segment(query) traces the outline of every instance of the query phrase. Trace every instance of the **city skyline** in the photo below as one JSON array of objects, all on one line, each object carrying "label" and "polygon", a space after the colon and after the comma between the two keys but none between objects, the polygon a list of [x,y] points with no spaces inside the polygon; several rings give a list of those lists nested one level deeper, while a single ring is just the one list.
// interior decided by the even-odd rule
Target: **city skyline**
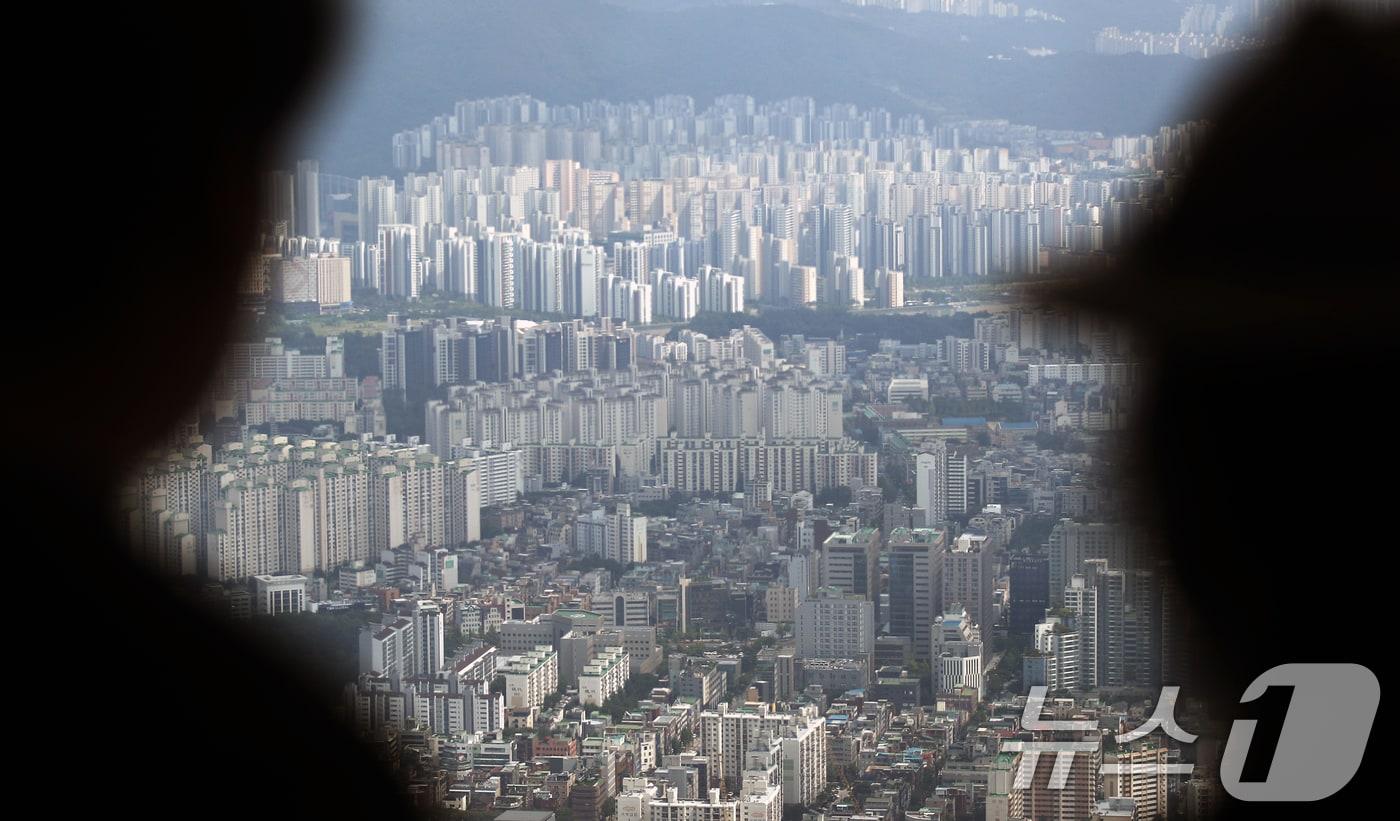
[{"label": "city skyline", "polygon": [[[398,178],[331,176],[312,158],[264,177],[264,246],[241,283],[240,306],[253,320],[166,456],[140,469],[125,496],[133,541],[165,571],[221,584],[206,591],[238,615],[359,614],[357,677],[345,683],[345,704],[366,737],[427,731],[455,750],[448,779],[466,779],[485,762],[532,766],[510,736],[519,727],[604,777],[545,803],[587,817],[709,811],[773,814],[835,800],[830,779],[865,760],[868,742],[830,724],[854,693],[874,693],[886,721],[916,709],[956,737],[997,732],[988,708],[1016,709],[1019,687],[1081,695],[1114,688],[1143,695],[1178,673],[1189,617],[1137,529],[1094,520],[1123,504],[1110,473],[1074,464],[1076,448],[1105,453],[1129,426],[1138,370],[1131,335],[1092,316],[1019,306],[989,287],[1107,267],[1163,211],[1208,125],[1196,122],[1134,137],[1038,130],[1003,122],[941,122],[801,98],[769,102],[728,94],[707,105],[677,94],[643,102],[553,106],[528,96],[473,100],[389,140]],[[631,776],[605,777],[619,763],[587,756],[569,716],[599,710],[621,723],[647,702],[667,730],[622,731]],[[758,701],[778,720],[765,757],[695,768],[686,755],[721,756],[726,707]],[[865,331],[765,334],[763,325],[820,308],[839,323],[869,317]],[[1074,815],[1094,801],[1141,793],[1142,778],[1074,792]],[[1133,546],[1106,549],[1082,528],[1109,528]],[[732,662],[687,651],[696,641],[732,648]],[[677,712],[676,691],[694,694],[699,712]],[[914,321],[944,323],[941,338],[912,331]],[[1017,788],[1006,806],[1049,800]],[[734,517],[726,535],[705,524]]]},{"label": "city skyline", "polygon": [[[1366,746],[1380,700],[1375,591],[1298,599],[1317,569],[1285,548],[1316,549],[1329,508],[1296,470],[1300,437],[1384,369],[1383,311],[1384,206],[1389,146],[1358,112],[1385,96],[1353,81],[1388,50],[1330,48],[1377,32],[1388,0],[1357,0],[1331,17],[1310,0],[410,0],[255,15],[256,82],[195,70],[145,138],[150,177],[121,189],[118,264],[65,293],[82,359],[43,346],[49,416],[24,428],[39,468],[33,516],[100,551],[67,553],[66,601],[104,601],[126,640],[84,647],[84,659],[127,672],[103,680],[96,714],[126,757],[168,775],[149,800],[186,813],[227,774],[248,782],[208,811],[501,821],[1199,821],[1238,813],[1321,818],[1374,801],[1379,741]],[[1355,444],[1344,413],[1324,457],[1354,476]],[[1388,519],[1372,515],[1345,532],[1353,564]],[[167,43],[236,65],[217,48],[231,29]],[[1327,231],[1296,230],[1337,197],[1336,179],[1352,182]],[[135,778],[136,767],[108,765],[94,778],[104,794]]]}]

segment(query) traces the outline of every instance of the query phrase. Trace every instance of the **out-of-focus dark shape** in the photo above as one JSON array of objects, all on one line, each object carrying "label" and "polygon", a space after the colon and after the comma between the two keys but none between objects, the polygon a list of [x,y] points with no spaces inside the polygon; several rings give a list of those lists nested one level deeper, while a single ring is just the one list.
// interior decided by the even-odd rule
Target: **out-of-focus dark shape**
[{"label": "out-of-focus dark shape", "polygon": [[330,2],[248,3],[163,8],[120,4],[67,10],[72,19],[32,29],[47,33],[33,42],[64,62],[62,86],[45,89],[22,132],[56,168],[79,171],[27,187],[52,201],[37,239],[42,268],[71,279],[43,282],[45,293],[31,303],[16,296],[15,310],[36,312],[43,351],[18,386],[25,413],[17,427],[28,495],[12,521],[42,523],[41,537],[26,542],[57,573],[49,584],[27,575],[16,616],[45,626],[21,643],[35,697],[14,713],[15,753],[25,762],[17,783],[42,816],[100,808],[134,817],[294,818],[402,818],[406,804],[388,770],[341,724],[299,660],[176,595],[170,580],[147,574],[106,526],[113,485],[140,450],[154,445],[194,400],[234,327],[234,285],[256,241],[259,173],[275,164],[283,137],[311,96],[338,34],[339,9]]},{"label": "out-of-focus dark shape", "polygon": [[[1383,679],[1390,649],[1382,634],[1392,609],[1380,570],[1393,540],[1388,504],[1396,483],[1384,477],[1396,451],[1377,387],[1395,364],[1396,260],[1394,250],[1400,138],[1394,111],[1400,82],[1400,30],[1395,17],[1357,17],[1316,6],[1298,20],[1289,36],[1217,96],[1212,139],[1197,152],[1182,194],[1169,218],[1111,275],[1031,296],[1060,300],[1129,321],[1152,355],[1152,380],[1138,416],[1139,439],[1131,466],[1141,490],[1140,511],[1155,525],[1202,628],[1189,649],[1194,677],[1184,694],[1205,697],[1224,722],[1243,716],[1237,701],[1253,678],[1279,663],[1328,661],[1363,663]],[[1325,806],[1227,802],[1224,817],[1341,817],[1344,808],[1369,806],[1382,784],[1387,711],[1383,703],[1361,772]]]},{"label": "out-of-focus dark shape", "polygon": [[[1395,15],[1354,17],[1325,5],[1312,5],[1286,38],[1250,68],[1215,92],[1207,117],[1213,125],[1211,141],[1196,152],[1188,179],[1167,221],[1140,243],[1122,271],[1101,280],[1082,282],[1069,290],[1074,302],[1131,318],[1140,328],[1178,339],[1203,330],[1251,333],[1264,326],[1276,332],[1286,322],[1344,307],[1370,314],[1385,307],[1373,289],[1390,285],[1397,261],[1384,242],[1395,227],[1394,196],[1396,138],[1395,95],[1400,73],[1400,34]],[[1340,321],[1332,328],[1303,329],[1313,338],[1346,331],[1350,322]],[[1303,336],[1290,332],[1270,341],[1283,344]]]},{"label": "out-of-focus dark shape", "polygon": [[[395,783],[336,720],[293,662],[173,595],[165,581],[146,575],[104,527],[111,485],[135,454],[158,438],[192,402],[232,329],[233,286],[254,239],[258,172],[273,165],[278,143],[302,103],[337,31],[329,2],[219,4],[164,13],[131,5],[92,7],[42,45],[89,60],[76,84],[49,90],[47,117],[36,111],[30,144],[42,143],[44,160],[78,164],[92,173],[27,187],[72,212],[67,232],[38,237],[47,269],[70,276],[34,310],[52,307],[40,366],[29,368],[17,391],[30,412],[16,427],[31,482],[22,516],[45,525],[44,538],[16,543],[49,560],[41,565],[59,584],[24,578],[47,598],[21,602],[16,616],[32,618],[57,611],[84,617],[69,628],[33,635],[15,630],[21,670],[36,677],[32,707],[18,711],[19,752],[31,759],[21,776],[26,797],[64,807],[82,803],[161,817],[397,817],[402,809]],[[1150,505],[1199,615],[1209,626],[1195,655],[1199,683],[1227,715],[1254,676],[1279,662],[1358,661],[1383,676],[1390,653],[1384,569],[1391,484],[1369,479],[1394,453],[1379,391],[1394,364],[1395,89],[1398,88],[1395,22],[1357,21],[1320,10],[1224,98],[1179,210],[1115,278],[1069,293],[1069,299],[1137,322],[1156,355],[1156,384],[1144,407],[1141,469]],[[1387,756],[1373,754],[1337,801],[1374,802]],[[1232,806],[1230,814],[1316,815],[1317,806]],[[55,266],[52,256],[77,248],[89,254]]]},{"label": "out-of-focus dark shape", "polygon": [[[68,444],[88,465],[82,476],[104,486],[141,450],[157,442],[194,401],[235,326],[233,289],[257,241],[260,174],[276,164],[285,141],[313,100],[341,30],[342,8],[332,0],[302,0],[292,3],[227,3],[211,16],[187,8],[173,13],[122,6],[85,10],[73,23],[92,60],[78,87],[54,90],[48,104],[64,109],[64,120],[41,124],[56,130],[86,132],[91,136],[77,155],[57,151],[56,161],[88,173],[63,183],[70,214],[68,243],[100,253],[60,269],[76,273],[71,288],[54,283],[55,322],[68,323],[89,345],[59,346],[36,372],[35,395],[49,397],[37,417],[49,431],[78,434]],[[87,434],[93,420],[93,396],[101,397],[103,438],[95,443]]]}]

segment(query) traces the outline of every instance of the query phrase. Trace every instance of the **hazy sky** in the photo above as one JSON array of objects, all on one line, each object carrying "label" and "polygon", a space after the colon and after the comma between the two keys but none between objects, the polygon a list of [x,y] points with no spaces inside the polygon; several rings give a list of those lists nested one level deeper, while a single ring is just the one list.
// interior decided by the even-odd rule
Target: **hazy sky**
[{"label": "hazy sky", "polygon": [[669,93],[691,94],[702,104],[719,93],[746,93],[762,99],[804,94],[828,102],[1009,119],[1045,127],[1142,132],[1174,120],[1214,67],[1180,57],[1105,57],[1092,54],[1092,32],[1104,25],[1128,26],[1148,13],[1179,20],[1181,5],[1173,0],[1035,0],[1022,4],[1067,14],[1068,23],[980,19],[859,8],[833,0],[800,0],[796,5],[646,2],[621,5],[589,0],[405,0],[392,3],[360,2],[338,65],[319,102],[304,118],[306,134],[298,154],[320,157],[326,170],[353,175],[382,172],[387,167],[389,136],[450,110],[456,99],[526,92],[556,104],[598,99],[629,100]]}]

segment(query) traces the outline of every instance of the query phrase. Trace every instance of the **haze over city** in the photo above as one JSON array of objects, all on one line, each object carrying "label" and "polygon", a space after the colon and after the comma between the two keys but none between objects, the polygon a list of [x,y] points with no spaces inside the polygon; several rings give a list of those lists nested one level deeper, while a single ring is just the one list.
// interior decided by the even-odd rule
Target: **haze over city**
[{"label": "haze over city", "polygon": [[1232,725],[1205,703],[1199,647],[1222,628],[1182,590],[1183,569],[1140,501],[1151,492],[1130,455],[1152,389],[1151,350],[1131,323],[1056,296],[1069,285],[1120,279],[1185,200],[1223,89],[1261,62],[1304,5],[1288,0],[800,0],[772,3],[690,0],[419,0],[357,3],[314,97],[296,108],[291,146],[259,176],[259,227],[231,304],[239,332],[178,425],[131,467],[112,508],[135,557],[187,599],[299,658],[311,686],[421,815],[477,821],[915,821],[1212,818],[1228,803],[1219,762]]}]

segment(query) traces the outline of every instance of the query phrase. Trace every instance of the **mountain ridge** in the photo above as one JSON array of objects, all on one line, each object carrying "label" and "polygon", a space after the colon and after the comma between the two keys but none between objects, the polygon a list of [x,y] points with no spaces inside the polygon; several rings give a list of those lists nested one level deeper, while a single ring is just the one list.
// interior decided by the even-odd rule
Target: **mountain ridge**
[{"label": "mountain ridge", "polygon": [[[810,95],[822,103],[843,102],[917,112],[923,100],[957,116],[1004,119],[1050,128],[1139,134],[1190,115],[1190,106],[1172,105],[1217,68],[1183,58],[1109,57],[1077,52],[1037,58],[1002,51],[995,42],[968,41],[959,26],[922,26],[917,35],[792,5],[706,5],[671,11],[640,11],[593,0],[417,0],[400,4],[369,4],[342,51],[340,76],[328,85],[297,151],[319,158],[327,171],[353,176],[388,172],[390,135],[450,111],[455,100],[525,93],[557,105],[599,99],[626,101],[673,93],[693,95],[701,106],[722,93],[745,93],[761,100]],[[987,59],[997,52],[1010,59]]]}]

